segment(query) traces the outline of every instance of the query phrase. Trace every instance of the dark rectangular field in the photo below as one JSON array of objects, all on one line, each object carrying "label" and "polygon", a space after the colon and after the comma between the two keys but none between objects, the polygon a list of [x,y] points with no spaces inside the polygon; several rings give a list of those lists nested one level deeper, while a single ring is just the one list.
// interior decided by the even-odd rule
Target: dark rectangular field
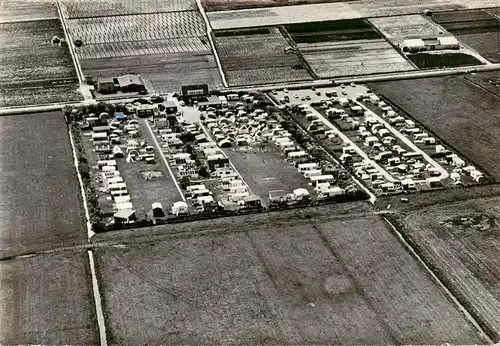
[{"label": "dark rectangular field", "polygon": [[448,76],[446,77],[437,77],[375,83],[370,83],[371,88],[426,127],[429,131],[433,132],[445,142],[468,159],[473,162],[497,181],[500,181],[500,129],[499,120],[500,98],[496,95],[471,82],[467,76]]},{"label": "dark rectangular field", "polygon": [[0,117],[0,257],[32,252],[49,247],[82,242],[87,238],[81,197],[67,129],[62,112],[35,113]]},{"label": "dark rectangular field", "polygon": [[[136,239],[122,248],[99,249],[96,256],[103,281],[102,288],[110,343],[123,344],[353,344],[473,344],[482,342],[475,330],[419,264],[410,256],[377,216],[355,218],[331,216],[336,206],[279,212],[250,215],[169,226],[163,226],[163,235],[156,229],[130,231]],[[113,234],[100,234],[97,238],[112,239]]]},{"label": "dark rectangular field", "polygon": [[95,317],[89,266],[87,253],[84,251],[79,253],[72,252],[40,255],[30,258],[15,259],[0,262],[0,344],[7,345],[36,344],[41,345],[97,345],[99,341]]},{"label": "dark rectangular field", "polygon": [[218,88],[222,86],[222,81],[213,54],[209,51],[204,52],[178,53],[107,58],[82,60],[81,64],[83,72],[86,77],[91,76],[95,78],[115,77],[123,74],[132,73],[137,73],[150,82],[154,90],[153,91],[164,93],[169,92],[180,92],[181,85],[202,84],[207,83],[212,88]]}]

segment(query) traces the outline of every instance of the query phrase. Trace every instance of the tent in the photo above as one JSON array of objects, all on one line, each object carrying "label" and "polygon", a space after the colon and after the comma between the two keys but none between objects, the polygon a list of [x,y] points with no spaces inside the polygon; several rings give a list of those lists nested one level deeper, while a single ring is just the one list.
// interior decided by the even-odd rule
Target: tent
[{"label": "tent", "polygon": [[116,112],[115,114],[115,118],[118,120],[124,120],[128,117],[122,112]]}]

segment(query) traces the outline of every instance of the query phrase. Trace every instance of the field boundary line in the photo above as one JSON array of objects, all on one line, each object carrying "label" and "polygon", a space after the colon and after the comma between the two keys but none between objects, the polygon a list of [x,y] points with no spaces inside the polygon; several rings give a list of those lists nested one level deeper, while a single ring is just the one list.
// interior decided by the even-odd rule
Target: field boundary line
[{"label": "field boundary line", "polygon": [[159,143],[149,123],[146,119],[145,121],[146,125],[151,135],[159,153],[163,161],[166,166],[173,181],[181,197],[185,203],[186,199],[178,183],[172,170],[171,169]]},{"label": "field boundary line", "polygon": [[[100,341],[100,346],[107,346],[107,339],[105,322],[101,302],[101,297],[97,280],[93,255],[92,251],[88,249],[89,264],[91,271],[91,277],[93,290],[94,304],[97,318]],[[76,172],[80,187],[80,192],[82,196],[83,205],[86,219],[87,239],[88,244],[91,244],[91,239],[95,234],[92,230],[92,226],[90,222],[90,216],[87,205],[87,200],[82,177],[79,168],[76,150],[73,137],[70,126],[66,121],[68,130]]]},{"label": "field boundary line", "polygon": [[458,309],[464,316],[477,330],[482,338],[489,344],[493,345],[495,343],[488,335],[485,331],[476,320],[475,318],[464,306],[443,282],[434,272],[427,264],[424,260],[411,245],[410,245],[402,234],[386,217],[382,216],[383,219],[400,242],[409,252],[422,266],[427,272],[439,287],[443,289],[445,294],[448,296]]},{"label": "field boundary line", "polygon": [[90,93],[84,93],[85,85],[84,80],[85,80],[82,69],[75,51],[74,50],[72,38],[67,27],[64,15],[61,6],[60,1],[56,0],[57,10],[58,8],[59,19],[63,28],[64,33],[66,38],[67,45],[71,55],[80,85],[80,91],[84,97],[84,99],[90,99],[91,97]]},{"label": "field boundary line", "polygon": [[223,85],[226,89],[228,86],[228,84],[218,55],[212,35],[212,28],[204,9],[201,3],[201,0],[196,0],[199,12],[200,12],[204,20],[206,27],[206,33],[209,40],[216,63],[223,83]]}]

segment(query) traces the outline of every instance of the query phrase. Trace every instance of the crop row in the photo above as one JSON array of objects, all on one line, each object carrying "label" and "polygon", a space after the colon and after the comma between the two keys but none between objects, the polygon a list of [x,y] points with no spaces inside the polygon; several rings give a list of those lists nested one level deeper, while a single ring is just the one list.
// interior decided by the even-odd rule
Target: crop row
[{"label": "crop row", "polygon": [[362,40],[324,43],[315,45],[309,44],[299,44],[299,47],[305,59],[317,75],[322,78],[355,75],[359,75],[412,70],[413,68],[390,44],[381,39],[379,40]]},{"label": "crop row", "polygon": [[187,11],[183,12],[177,12],[137,15],[93,18],[77,19],[68,20],[69,29],[73,38],[82,40],[83,44],[91,44],[117,42],[148,40],[155,40],[184,37],[202,36],[206,34],[204,21],[199,12],[195,11]]},{"label": "crop row", "polygon": [[226,74],[227,80],[230,86],[237,86],[252,85],[287,82],[311,80],[312,78],[304,68],[299,68],[295,69],[290,67],[276,67],[262,68],[246,69],[227,71]]},{"label": "crop row", "polygon": [[87,0],[83,1],[79,0],[64,0],[64,16],[69,19],[79,18],[124,15],[180,11],[197,10],[197,6],[195,0],[143,0],[139,1],[133,0]]},{"label": "crop row", "polygon": [[143,55],[166,54],[188,52],[195,52],[210,51],[210,47],[208,44],[208,39],[200,37],[190,37],[186,38],[159,40],[136,41],[126,42],[108,43],[89,45],[85,45],[78,49],[77,52],[80,59],[92,59]]}]

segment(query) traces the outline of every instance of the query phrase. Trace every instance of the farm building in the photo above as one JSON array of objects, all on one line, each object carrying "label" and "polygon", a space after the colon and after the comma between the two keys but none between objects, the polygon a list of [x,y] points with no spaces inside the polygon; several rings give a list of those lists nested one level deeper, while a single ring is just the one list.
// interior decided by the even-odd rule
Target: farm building
[{"label": "farm building", "polygon": [[403,52],[407,52],[411,53],[429,50],[452,49],[459,49],[460,46],[458,41],[455,37],[448,36],[444,37],[420,38],[408,39],[404,40],[400,47]]},{"label": "farm building", "polygon": [[185,102],[187,102],[191,100],[197,100],[201,98],[203,98],[210,95],[209,88],[208,84],[202,84],[198,85],[191,85],[181,86],[181,91],[182,97]]},{"label": "farm building", "polygon": [[117,90],[116,86],[117,82],[117,80],[113,78],[99,78],[98,81],[97,92],[103,94],[115,93]]},{"label": "farm building", "polygon": [[117,79],[119,87],[122,92],[139,92],[139,93],[143,92],[147,92],[144,81],[141,76],[133,74],[128,74],[118,77]]},{"label": "farm building", "polygon": [[165,215],[164,211],[161,203],[156,202],[152,204],[152,207],[153,217],[164,217]]}]

